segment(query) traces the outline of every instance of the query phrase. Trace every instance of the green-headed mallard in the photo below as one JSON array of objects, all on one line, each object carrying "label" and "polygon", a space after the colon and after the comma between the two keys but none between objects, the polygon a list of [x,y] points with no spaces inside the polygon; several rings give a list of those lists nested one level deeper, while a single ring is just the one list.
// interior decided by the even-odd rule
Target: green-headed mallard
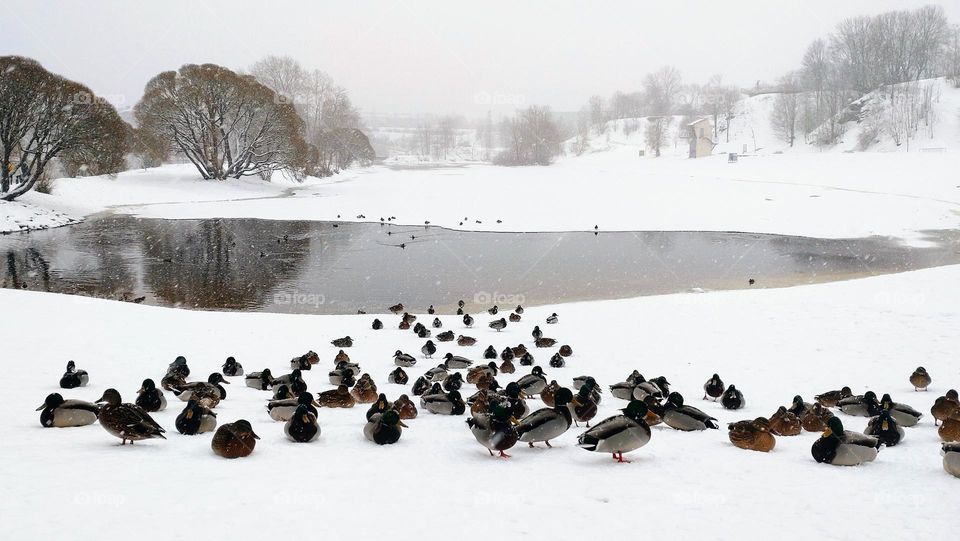
[{"label": "green-headed mallard", "polygon": [[405,371],[403,371],[402,367],[398,366],[392,371],[388,374],[387,382],[393,384],[406,385],[409,381],[409,377]]},{"label": "green-headed mallard", "polygon": [[530,447],[534,447],[535,442],[544,441],[547,447],[552,447],[550,440],[557,438],[569,429],[573,421],[570,410],[567,406],[573,398],[572,392],[566,388],[559,388],[553,395],[554,403],[551,407],[540,409],[522,418],[516,427],[520,440],[528,443]]},{"label": "green-headed mallard", "polygon": [[442,383],[442,388],[446,391],[460,390],[463,384],[463,377],[461,373],[457,372],[452,372],[447,375],[444,379]]},{"label": "green-headed mallard", "polygon": [[143,381],[141,387],[138,391],[138,395],[134,403],[148,412],[154,412],[161,411],[166,408],[167,403],[163,391],[157,388],[153,380],[148,378]]},{"label": "green-headed mallard", "polygon": [[334,347],[341,348],[348,348],[353,346],[353,339],[349,336],[345,336],[345,337],[334,339],[331,343]]},{"label": "green-headed mallard", "polygon": [[671,383],[663,376],[659,376],[649,380],[643,381],[637,381],[633,394],[632,399],[643,401],[648,395],[661,399],[669,396],[670,392],[669,388]]},{"label": "green-headed mallard", "polygon": [[889,410],[882,410],[878,416],[872,417],[863,433],[869,436],[877,437],[881,443],[888,447],[896,446],[904,436],[904,431],[892,416]]},{"label": "green-headed mallard", "polygon": [[819,439],[812,444],[811,453],[816,462],[844,466],[853,466],[872,461],[876,458],[880,444],[880,439],[851,431],[845,431],[843,425],[838,417],[830,417],[827,428]]},{"label": "green-headed mallard", "polygon": [[546,375],[540,366],[534,366],[530,374],[523,376],[516,381],[523,393],[528,396],[533,396],[537,395],[543,391],[547,384]]},{"label": "green-headed mallard", "polygon": [[238,362],[236,360],[233,356],[228,356],[222,366],[222,373],[226,376],[230,377],[243,376],[244,372],[242,365]]},{"label": "green-headed mallard", "polygon": [[947,443],[942,443],[942,448],[941,453],[943,457],[943,467],[946,472],[956,477],[960,477],[960,443],[954,442],[949,442]]},{"label": "green-headed mallard", "polygon": [[672,392],[668,397],[667,401],[664,405],[664,412],[662,416],[663,422],[674,429],[685,431],[692,431],[710,429],[718,429],[719,425],[716,419],[708,415],[702,411],[692,406],[686,405],[685,406],[683,396],[676,392]]},{"label": "green-headed mallard", "polygon": [[494,451],[498,451],[500,457],[505,458],[511,457],[505,451],[513,447],[518,440],[518,434],[515,425],[517,421],[511,414],[509,409],[495,400],[491,400],[488,407],[489,413],[469,417],[466,422],[478,443],[487,448],[490,455],[494,457]]},{"label": "green-headed mallard", "polygon": [[792,402],[791,406],[787,407],[788,411],[802,418],[804,414],[812,408],[813,404],[804,401],[800,395],[795,395]]},{"label": "green-headed mallard", "polygon": [[367,419],[369,420],[364,427],[363,432],[366,439],[379,445],[387,445],[396,443],[400,439],[403,428],[409,428],[402,421],[398,411],[391,409],[381,412],[376,413]]},{"label": "green-headed mallard", "polygon": [[71,360],[67,363],[65,372],[59,382],[60,387],[66,389],[70,389],[83,386],[86,386],[89,381],[89,376],[87,372],[76,368],[74,361]]},{"label": "green-headed mallard", "polygon": [[549,324],[555,324],[559,322],[558,316],[556,313],[552,313],[551,315],[546,318],[546,323]]},{"label": "green-headed mallard", "polygon": [[245,383],[247,387],[249,387],[261,390],[268,390],[272,388],[273,384],[273,379],[272,374],[269,368],[265,368],[264,370],[257,372],[251,372],[245,376]]},{"label": "green-headed mallard", "polygon": [[881,409],[888,410],[891,415],[897,422],[900,426],[907,427],[911,427],[916,425],[922,416],[920,412],[908,405],[900,403],[894,402],[889,394],[884,394],[880,402]]},{"label": "green-headed mallard", "polygon": [[421,397],[421,406],[432,413],[444,415],[462,415],[466,409],[466,405],[462,399],[459,391],[451,391],[445,394],[441,392],[438,393],[426,394]]},{"label": "green-headed mallard", "polygon": [[176,419],[175,425],[179,433],[186,435],[194,435],[213,431],[217,426],[216,415],[211,409],[205,407],[195,400],[190,400]]},{"label": "green-headed mallard", "polygon": [[870,417],[878,415],[882,409],[877,399],[876,394],[872,391],[868,391],[860,396],[853,396],[840,400],[837,404],[841,411],[848,415],[864,417]]},{"label": "green-headed mallard", "polygon": [[315,414],[310,411],[310,405],[300,404],[291,417],[286,423],[283,430],[290,441],[301,443],[311,442],[315,440],[319,437],[321,431]]},{"label": "green-headed mallard", "polygon": [[393,408],[393,403],[386,399],[386,395],[381,392],[366,413],[366,419],[369,421],[373,415],[381,413]]},{"label": "green-headed mallard", "polygon": [[448,352],[444,357],[444,366],[449,370],[454,370],[467,369],[471,367],[473,363],[471,360],[461,356],[457,356]]},{"label": "green-headed mallard", "polygon": [[404,353],[400,350],[396,350],[393,357],[395,365],[399,367],[405,367],[409,368],[415,365],[417,361],[416,358],[411,355]]},{"label": "green-headed mallard", "polygon": [[932,380],[925,368],[921,366],[916,369],[911,375],[909,379],[910,383],[914,386],[916,391],[922,390],[926,391]]},{"label": "green-headed mallard", "polygon": [[233,423],[228,423],[219,427],[213,437],[211,443],[212,450],[219,456],[231,459],[249,456],[255,448],[256,440],[261,439],[254,432],[250,423],[246,420],[241,419]]},{"label": "green-headed mallard", "polygon": [[622,411],[622,415],[618,415],[605,419],[579,436],[578,441],[578,446],[589,451],[611,453],[614,459],[621,463],[630,461],[623,460],[623,453],[630,452],[644,446],[649,442],[651,435],[650,429],[645,420],[648,410],[644,402],[633,399]]},{"label": "green-headed mallard", "polygon": [[286,422],[291,418],[299,406],[303,405],[307,406],[309,411],[315,415],[318,413],[316,409],[319,405],[311,393],[305,392],[300,394],[297,398],[291,398],[269,401],[266,407],[271,418],[276,421]]},{"label": "green-headed mallard", "polygon": [[148,413],[138,406],[122,402],[121,396],[116,389],[110,388],[104,391],[103,395],[96,403],[102,403],[99,418],[100,424],[109,434],[122,439],[121,445],[125,445],[128,440],[132,443],[139,440],[155,438],[166,439],[163,435],[164,430]]},{"label": "green-headed mallard", "polygon": [[58,393],[52,393],[47,396],[44,402],[36,411],[41,411],[40,421],[43,427],[73,427],[89,425],[96,421],[100,411],[100,407],[92,403],[79,400],[66,400]]},{"label": "green-headed mallard", "polygon": [[753,420],[745,420],[728,424],[728,436],[730,441],[738,448],[762,452],[770,452],[776,445],[776,437],[771,433],[768,419],[763,417],[759,417]]}]

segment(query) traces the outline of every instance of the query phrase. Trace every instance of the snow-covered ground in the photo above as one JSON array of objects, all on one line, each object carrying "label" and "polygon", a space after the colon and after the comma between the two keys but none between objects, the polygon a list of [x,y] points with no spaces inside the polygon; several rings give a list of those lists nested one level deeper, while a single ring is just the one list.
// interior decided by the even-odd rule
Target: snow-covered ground
[{"label": "snow-covered ground", "polygon": [[[816,464],[808,453],[815,433],[780,439],[770,455],[732,447],[724,430],[688,434],[657,426],[650,443],[624,464],[575,448],[576,428],[555,441],[555,450],[514,447],[510,461],[492,458],[474,440],[461,417],[438,417],[422,410],[395,447],[379,447],[362,439],[365,407],[320,411],[321,439],[311,444],[290,444],[263,408],[268,393],[253,391],[235,379],[218,411],[220,423],[247,418],[261,438],[252,457],[228,462],[211,454],[209,434],[192,437],[177,435],[173,420],[183,405],[168,393],[170,408],[156,415],[169,437],[122,447],[98,425],[69,429],[42,429],[35,407],[54,391],[67,359],[90,372],[90,387],[63,392],[66,397],[93,400],[113,386],[130,402],[144,377],[159,379],[174,356],[186,355],[195,379],[203,379],[232,354],[250,371],[268,367],[286,374],[288,359],[312,348],[320,353],[321,364],[305,376],[313,392],[330,389],[326,377],[336,350],[328,341],[347,334],[357,341],[349,353],[392,399],[410,389],[384,383],[396,348],[418,355],[410,381],[438,361],[423,360],[417,336],[396,329],[397,316],[308,316],[192,312],[41,293],[0,290],[0,306],[23,322],[5,342],[5,407],[0,409],[2,427],[0,505],[6,539],[60,536],[68,519],[70,539],[103,539],[123,534],[141,539],[166,539],[177,535],[216,538],[350,535],[359,539],[387,530],[391,539],[422,539],[440,535],[472,540],[523,534],[545,539],[621,539],[645,537],[764,539],[771,537],[850,539],[881,530],[887,538],[948,539],[955,529],[957,480],[942,471],[937,433],[928,412],[935,397],[960,383],[956,357],[960,344],[960,266],[853,281],[776,290],[662,296],[528,309],[523,321],[497,333],[486,327],[486,313],[469,332],[455,316],[440,316],[446,327],[479,338],[475,348],[442,345],[436,357],[448,351],[478,360],[485,345],[531,345],[530,330],[536,323],[576,352],[565,369],[546,367],[550,351],[533,351],[549,377],[568,386],[575,375],[592,374],[605,388],[638,368],[647,378],[663,374],[690,402],[726,422],[770,414],[798,393],[806,397],[848,384],[856,391],[887,392],[927,414],[898,447],[882,450],[876,462],[852,469]],[[714,371],[746,393],[747,408],[732,413],[701,400],[701,385]],[[935,379],[929,393],[914,393],[907,376],[922,363]],[[598,417],[610,415],[625,404],[606,393]],[[862,430],[866,419],[841,416],[848,429]],[[559,325],[541,324],[551,310],[560,313]],[[383,331],[369,329],[374,317],[387,323]]]}]

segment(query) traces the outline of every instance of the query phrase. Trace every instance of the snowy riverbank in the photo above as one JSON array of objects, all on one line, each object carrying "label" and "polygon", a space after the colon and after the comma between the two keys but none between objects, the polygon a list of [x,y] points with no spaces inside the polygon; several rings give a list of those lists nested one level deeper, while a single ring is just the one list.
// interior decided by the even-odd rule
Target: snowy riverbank
[{"label": "snowy riverbank", "polygon": [[[441,316],[445,327],[479,338],[476,348],[441,347],[437,357],[448,351],[479,360],[484,347],[529,344],[534,323],[576,351],[565,369],[546,367],[550,351],[533,351],[550,378],[567,385],[575,375],[592,374],[605,388],[638,368],[647,378],[665,374],[688,401],[726,422],[769,414],[799,393],[809,400],[815,393],[849,384],[855,391],[888,392],[926,414],[899,447],[882,450],[876,462],[850,470],[816,464],[808,453],[816,434],[779,439],[774,453],[762,454],[735,449],[723,430],[689,434],[656,427],[650,445],[627,456],[635,462],[623,465],[573,446],[578,428],[557,439],[554,450],[515,448],[509,461],[491,458],[474,440],[461,417],[444,418],[421,411],[397,446],[380,448],[362,439],[364,407],[320,411],[322,437],[311,445],[295,445],[284,440],[282,424],[271,421],[264,410],[266,394],[234,382],[217,412],[221,423],[247,418],[262,438],[251,458],[227,462],[210,453],[210,435],[179,436],[172,425],[183,404],[168,393],[169,409],[156,415],[169,437],[124,447],[97,425],[73,429],[42,429],[34,409],[56,386],[64,364],[71,359],[91,374],[90,387],[64,392],[64,396],[93,400],[112,385],[130,402],[144,377],[158,379],[176,354],[188,357],[193,379],[203,379],[232,354],[250,371],[267,367],[286,374],[288,359],[312,348],[320,353],[321,364],[305,376],[313,392],[329,390],[326,375],[336,351],[328,341],[347,334],[357,341],[349,353],[392,399],[410,389],[384,383],[396,348],[418,355],[410,380],[438,362],[422,359],[417,336],[396,329],[397,316],[310,316],[192,312],[41,293],[0,290],[0,305],[25,322],[6,346],[6,406],[0,410],[5,443],[0,449],[5,481],[0,496],[7,532],[14,539],[59,534],[63,521],[51,520],[51,510],[70,510],[72,539],[103,539],[104,532],[136,531],[139,539],[166,539],[175,531],[201,537],[339,535],[346,529],[365,538],[365,523],[391,529],[390,539],[423,539],[426,531],[475,540],[524,531],[547,539],[619,539],[637,535],[689,537],[709,531],[722,538],[760,538],[787,533],[790,538],[851,538],[878,523],[892,537],[945,538],[952,532],[957,480],[941,470],[938,437],[928,410],[935,397],[960,384],[956,358],[960,345],[960,267],[954,266],[861,280],[775,290],[661,296],[528,309],[523,321],[497,333],[486,327],[486,313],[469,332],[454,315]],[[732,413],[700,400],[702,382],[715,371],[744,392],[748,407]],[[929,393],[914,393],[906,377],[922,363],[935,379]],[[599,417],[614,414],[624,403],[605,393]],[[849,429],[862,430],[866,419],[841,416]],[[561,314],[558,326],[541,325],[552,310]],[[784,522],[784,509],[809,519]],[[384,331],[369,330],[374,317],[387,323]],[[529,372],[519,365],[517,375],[500,377],[501,384]],[[642,520],[629,520],[640,509]]]}]

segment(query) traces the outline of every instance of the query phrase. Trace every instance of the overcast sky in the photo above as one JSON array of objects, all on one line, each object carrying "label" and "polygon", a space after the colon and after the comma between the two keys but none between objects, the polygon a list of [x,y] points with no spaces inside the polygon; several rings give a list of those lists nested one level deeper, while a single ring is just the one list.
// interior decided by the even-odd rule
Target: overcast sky
[{"label": "overcast sky", "polygon": [[[368,112],[484,114],[492,102],[499,113],[517,104],[545,103],[560,111],[577,110],[590,95],[638,88],[644,74],[668,63],[679,67],[685,80],[704,81],[715,72],[742,86],[773,79],[798,65],[805,47],[814,38],[827,34],[841,18],[922,4],[892,0],[580,1],[400,1],[172,0],[154,1],[49,0],[20,2],[6,7],[0,32],[0,54],[18,54],[36,58],[49,69],[86,84],[124,108],[136,103],[147,80],[160,71],[174,69],[185,63],[214,62],[234,69],[246,67],[266,54],[292,55],[307,67],[323,69],[349,90],[357,106]],[[960,22],[960,0],[940,0],[953,24]]]}]

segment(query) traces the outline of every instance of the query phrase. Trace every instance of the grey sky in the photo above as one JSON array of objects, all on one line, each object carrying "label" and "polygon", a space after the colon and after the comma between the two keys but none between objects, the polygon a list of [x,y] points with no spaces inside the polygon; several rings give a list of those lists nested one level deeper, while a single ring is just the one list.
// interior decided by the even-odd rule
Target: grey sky
[{"label": "grey sky", "polygon": [[[86,84],[124,108],[136,102],[147,80],[158,72],[189,63],[211,62],[242,69],[266,54],[290,54],[309,67],[322,68],[349,90],[358,107],[373,112],[484,114],[492,101],[496,112],[510,110],[513,104],[547,103],[557,110],[576,110],[591,94],[636,89],[645,73],[667,63],[679,67],[686,80],[704,81],[715,72],[742,86],[774,78],[797,66],[808,42],[829,32],[842,17],[919,6],[923,3],[891,0],[585,1],[366,1],[168,0],[160,1],[44,0],[8,4],[0,34],[0,54],[20,54],[38,59],[49,69]],[[960,0],[941,0],[952,23],[960,23]]]}]

